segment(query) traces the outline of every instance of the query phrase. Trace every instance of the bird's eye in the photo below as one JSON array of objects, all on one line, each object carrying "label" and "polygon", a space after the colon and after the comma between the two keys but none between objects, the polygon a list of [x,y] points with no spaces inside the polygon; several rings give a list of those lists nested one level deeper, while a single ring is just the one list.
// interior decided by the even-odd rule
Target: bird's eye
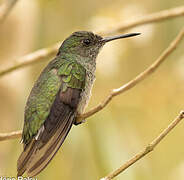
[{"label": "bird's eye", "polygon": [[83,42],[83,44],[87,46],[90,45],[91,42],[90,39],[84,39]]}]

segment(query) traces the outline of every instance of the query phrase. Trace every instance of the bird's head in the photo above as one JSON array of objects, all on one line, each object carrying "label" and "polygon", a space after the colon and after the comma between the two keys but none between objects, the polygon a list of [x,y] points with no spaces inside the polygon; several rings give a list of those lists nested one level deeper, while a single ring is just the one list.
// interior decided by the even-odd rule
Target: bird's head
[{"label": "bird's head", "polygon": [[95,60],[98,54],[100,49],[108,42],[112,41],[113,40],[135,36],[141,34],[139,33],[132,33],[123,35],[119,35],[110,37],[104,37],[104,38],[91,32],[85,31],[77,31],[79,32],[75,32],[66,39],[62,44],[59,50],[58,55],[67,54],[72,56],[74,55],[80,57],[85,61],[88,61]]}]

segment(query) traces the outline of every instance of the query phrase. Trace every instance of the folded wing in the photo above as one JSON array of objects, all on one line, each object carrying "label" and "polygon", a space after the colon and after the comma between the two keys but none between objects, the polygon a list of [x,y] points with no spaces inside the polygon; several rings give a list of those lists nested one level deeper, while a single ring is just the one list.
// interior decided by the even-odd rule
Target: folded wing
[{"label": "folded wing", "polygon": [[[52,159],[60,147],[63,143],[75,120],[76,114],[76,109],[79,103],[80,99],[80,95],[84,87],[85,78],[81,78],[81,73],[80,75],[81,70],[75,65],[69,64],[65,66],[65,71],[62,70],[58,71],[57,76],[59,75],[61,78],[61,84],[53,102],[47,117],[41,125],[37,132],[31,139],[27,144],[25,142],[24,150],[20,156],[18,160],[17,166],[18,176],[22,175],[26,170],[28,176],[32,177],[36,175],[45,168]],[[75,69],[77,67],[77,71],[77,75]],[[74,88],[76,84],[77,88]],[[31,124],[31,122],[28,123]]]}]

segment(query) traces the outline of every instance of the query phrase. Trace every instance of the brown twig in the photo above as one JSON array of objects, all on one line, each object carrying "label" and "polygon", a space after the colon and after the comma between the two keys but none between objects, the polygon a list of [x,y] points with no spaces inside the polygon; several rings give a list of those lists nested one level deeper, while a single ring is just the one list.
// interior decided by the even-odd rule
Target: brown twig
[{"label": "brown twig", "polygon": [[6,133],[0,133],[0,141],[11,139],[20,138],[21,136],[22,131],[14,131],[16,132]]},{"label": "brown twig", "polygon": [[[184,27],[179,33],[177,36],[171,43],[168,47],[159,57],[153,64],[140,74],[132,80],[130,81],[126,84],[117,89],[112,90],[112,91],[108,97],[101,103],[87,112],[79,116],[77,121],[79,122],[83,119],[85,119],[93,115],[98,112],[106,106],[112,99],[114,97],[132,88],[151,74],[156,70],[159,66],[174,50],[184,37]],[[12,139],[12,136],[11,136],[6,139]],[[17,133],[16,131],[14,132],[12,132],[12,134]],[[0,136],[0,140],[1,142],[1,134]],[[6,140],[4,139],[3,139],[2,140]]]},{"label": "brown twig", "polygon": [[29,54],[22,57],[10,64],[6,67],[1,68],[0,71],[0,77],[6,74],[22,67],[28,66],[28,65],[43,61],[45,59],[51,56],[55,55],[56,48],[57,50],[59,46],[59,43],[58,43],[53,46],[46,48],[41,49]]},{"label": "brown twig", "polygon": [[6,18],[12,9],[15,5],[18,0],[8,0],[7,3],[2,5],[2,7],[0,7],[0,23],[3,23]]},{"label": "brown twig", "polygon": [[[114,29],[108,30],[110,31],[97,32],[98,34],[105,35],[112,34],[123,31],[129,29],[133,27],[137,27],[137,26],[150,23],[157,22],[181,16],[184,16],[184,6],[180,6],[182,7],[179,7],[171,9],[158,12],[148,15],[141,17],[137,19],[136,20],[121,24],[117,24]],[[59,43],[57,43],[48,48],[44,48],[36,51],[23,57],[16,60],[5,68],[0,68],[0,77],[1,77],[6,74],[20,68],[25,67],[34,63],[37,63],[46,58],[49,56],[55,55],[58,49],[59,45]]]},{"label": "brown twig", "polygon": [[184,37],[184,27],[179,33],[175,39],[174,39],[168,47],[158,58],[153,64],[144,71],[141,73],[136,77],[124,85],[117,89],[113,89],[112,91],[103,102],[98,105],[87,112],[83,114],[80,116],[78,122],[79,120],[87,118],[93,115],[105,107],[112,99],[114,97],[132,88],[136,85],[141,81],[143,80],[155,71],[166,58],[175,50],[177,46],[181,41]]},{"label": "brown twig", "polygon": [[161,11],[159,12],[154,13],[144,16],[136,18],[132,20],[128,20],[127,22],[121,23],[120,24],[115,26],[114,28],[110,28],[110,30],[108,31],[104,31],[100,33],[105,34],[113,34],[115,33],[124,31],[131,28],[145,24],[158,22],[166,20],[180,16],[184,16],[184,6],[180,6],[180,7],[170,9]]},{"label": "brown twig", "polygon": [[154,150],[154,149],[160,142],[181,120],[184,119],[184,111],[181,111],[177,117],[173,120],[169,126],[161,132],[161,134],[157,137],[149,144],[147,146],[144,150],[138,153],[133,157],[125,163],[119,168],[112,172],[110,174],[100,180],[110,180],[117,176],[140,159],[142,158],[150,152]]}]

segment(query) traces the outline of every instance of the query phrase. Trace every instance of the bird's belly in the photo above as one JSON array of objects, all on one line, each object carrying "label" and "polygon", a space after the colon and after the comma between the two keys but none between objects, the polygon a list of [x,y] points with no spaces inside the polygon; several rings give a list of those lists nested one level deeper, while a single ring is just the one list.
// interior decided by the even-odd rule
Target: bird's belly
[{"label": "bird's belly", "polygon": [[89,74],[86,78],[86,82],[85,89],[82,93],[81,91],[81,98],[78,106],[77,109],[78,114],[82,114],[87,106],[91,96],[91,92],[92,88],[95,78],[90,76]]}]

